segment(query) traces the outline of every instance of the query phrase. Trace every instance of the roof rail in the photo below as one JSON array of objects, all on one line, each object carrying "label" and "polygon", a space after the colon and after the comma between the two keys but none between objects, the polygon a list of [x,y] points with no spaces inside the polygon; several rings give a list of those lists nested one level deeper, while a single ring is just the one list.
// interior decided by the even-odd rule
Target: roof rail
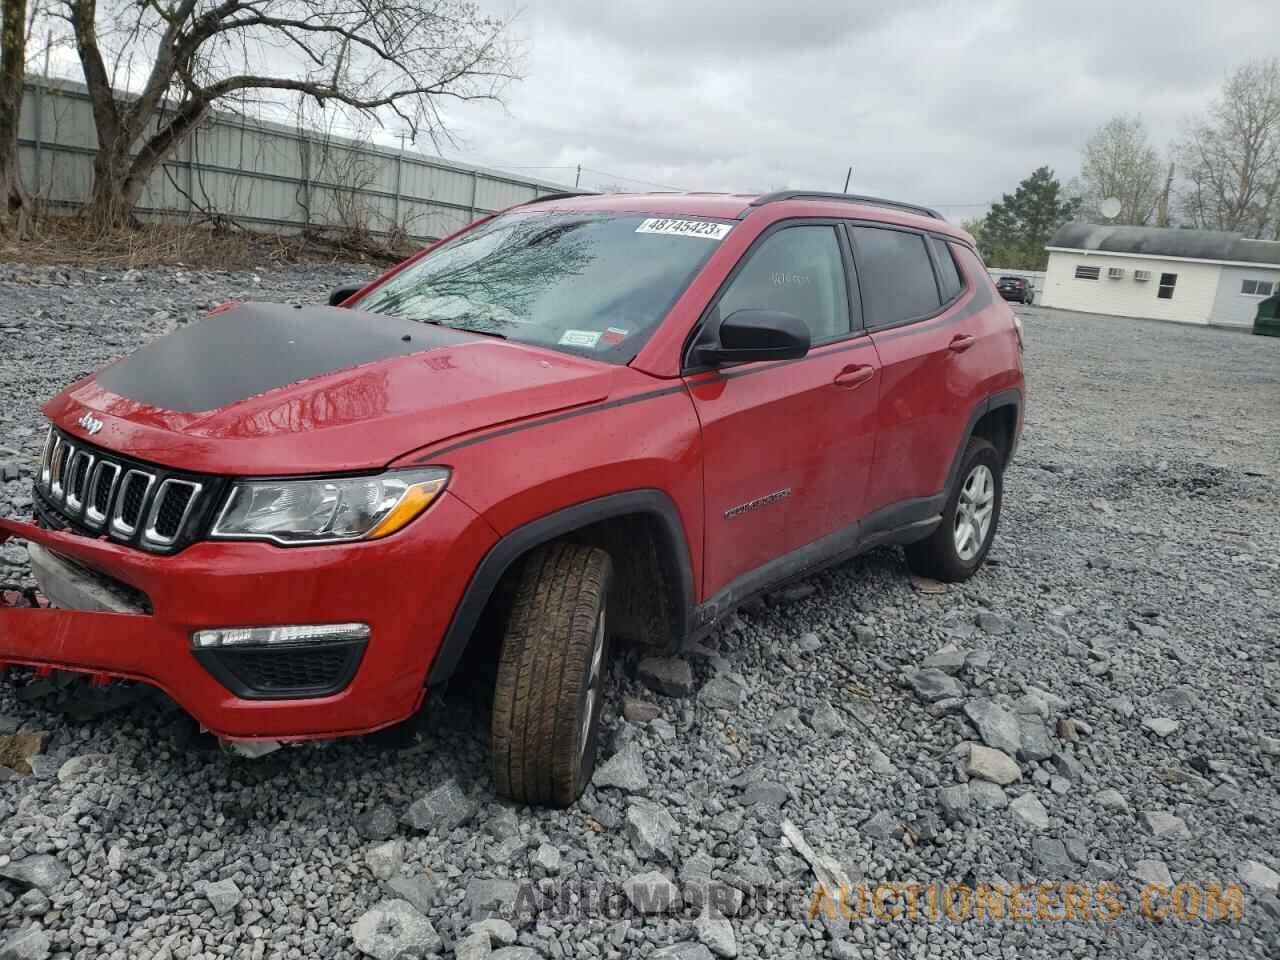
[{"label": "roof rail", "polygon": [[830,192],[790,190],[791,191],[779,191],[762,195],[753,200],[749,206],[756,207],[770,203],[796,199],[819,200],[831,200],[892,208],[940,220],[944,219],[941,214],[934,210],[923,206],[902,202],[867,196]]},{"label": "roof rail", "polygon": [[524,202],[522,205],[565,199],[584,196],[592,196],[599,195],[592,191],[563,191],[541,195]]}]

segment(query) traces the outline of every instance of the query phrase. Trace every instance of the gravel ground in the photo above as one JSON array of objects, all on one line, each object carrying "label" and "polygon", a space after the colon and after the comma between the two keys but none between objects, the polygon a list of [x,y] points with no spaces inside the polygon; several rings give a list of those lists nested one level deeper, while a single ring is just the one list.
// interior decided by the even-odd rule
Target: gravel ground
[{"label": "gravel ground", "polygon": [[[1008,475],[1002,526],[987,567],[967,585],[945,587],[911,580],[897,551],[880,550],[744,608],[684,664],[616,661],[604,763],[580,804],[566,812],[507,808],[496,802],[486,764],[487,705],[480,686],[455,688],[408,745],[367,739],[286,749],[254,761],[221,754],[160,699],[86,720],[23,699],[23,678],[0,683],[0,731],[49,731],[32,773],[0,787],[0,957],[486,957],[968,957],[1280,957],[1280,563],[1280,339],[1025,310],[1031,402],[1023,445]],[[248,273],[50,271],[0,266],[0,468],[19,475],[0,487],[0,513],[26,513],[43,397],[145,339],[228,297],[320,299],[333,283],[362,273],[315,267]],[[884,907],[898,916],[847,918],[827,902],[810,921],[815,879],[860,890],[897,883]],[[1019,917],[993,920],[960,906],[1033,881],[1048,881],[1047,916],[1061,918],[1074,893],[1073,918],[1038,920],[1036,894],[1000,902]],[[1212,886],[1242,885],[1242,916],[1207,922]],[[1165,895],[1151,901],[1163,922],[1142,914],[1140,882],[1185,883],[1178,916]],[[923,889],[907,914],[908,884],[951,884],[952,921]],[[0,557],[0,581],[26,578],[24,551],[8,544]]]}]

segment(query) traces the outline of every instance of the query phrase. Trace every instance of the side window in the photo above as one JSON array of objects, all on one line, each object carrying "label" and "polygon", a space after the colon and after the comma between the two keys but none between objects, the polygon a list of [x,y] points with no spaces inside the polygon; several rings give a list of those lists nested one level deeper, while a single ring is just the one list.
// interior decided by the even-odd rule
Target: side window
[{"label": "side window", "polygon": [[1162,273],[1161,276],[1157,296],[1161,299],[1172,299],[1177,279],[1177,274],[1167,273]]},{"label": "side window", "polygon": [[854,240],[855,256],[867,326],[872,327],[918,319],[936,312],[941,304],[938,288],[923,236],[898,230],[851,225],[850,232]]},{"label": "side window", "polygon": [[938,277],[941,288],[943,302],[948,302],[958,296],[963,286],[951,248],[947,242],[936,237],[930,237],[929,242],[932,248],[935,260],[938,266]]},{"label": "side window", "polygon": [[767,309],[793,314],[808,324],[813,343],[818,343],[848,334],[851,328],[843,259],[834,227],[826,225],[789,227],[775,232],[749,253],[747,262],[722,295],[717,307],[722,318],[740,309]]}]

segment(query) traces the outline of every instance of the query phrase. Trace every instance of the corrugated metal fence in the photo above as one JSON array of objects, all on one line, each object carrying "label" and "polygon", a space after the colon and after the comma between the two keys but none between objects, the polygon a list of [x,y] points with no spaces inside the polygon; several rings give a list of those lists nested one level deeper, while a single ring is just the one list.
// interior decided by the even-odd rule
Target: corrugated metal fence
[{"label": "corrugated metal fence", "polygon": [[[251,228],[286,231],[313,228],[362,226],[378,234],[400,228],[417,240],[440,237],[489,212],[567,188],[560,185],[268,122],[255,121],[222,112],[211,115],[149,181],[138,212],[153,217],[202,219],[214,212]],[[33,195],[56,208],[76,208],[89,196],[96,143],[90,101],[82,83],[28,77],[24,96],[19,149],[25,185]]]}]

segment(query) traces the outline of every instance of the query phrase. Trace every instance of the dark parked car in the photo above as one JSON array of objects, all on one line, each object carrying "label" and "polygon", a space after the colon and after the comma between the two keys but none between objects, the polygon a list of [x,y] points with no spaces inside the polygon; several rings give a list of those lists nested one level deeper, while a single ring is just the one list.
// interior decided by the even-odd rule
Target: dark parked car
[{"label": "dark parked car", "polygon": [[1002,276],[997,283],[997,289],[1004,300],[1018,302],[1029,306],[1033,301],[1033,290],[1026,278],[1011,276]]}]

